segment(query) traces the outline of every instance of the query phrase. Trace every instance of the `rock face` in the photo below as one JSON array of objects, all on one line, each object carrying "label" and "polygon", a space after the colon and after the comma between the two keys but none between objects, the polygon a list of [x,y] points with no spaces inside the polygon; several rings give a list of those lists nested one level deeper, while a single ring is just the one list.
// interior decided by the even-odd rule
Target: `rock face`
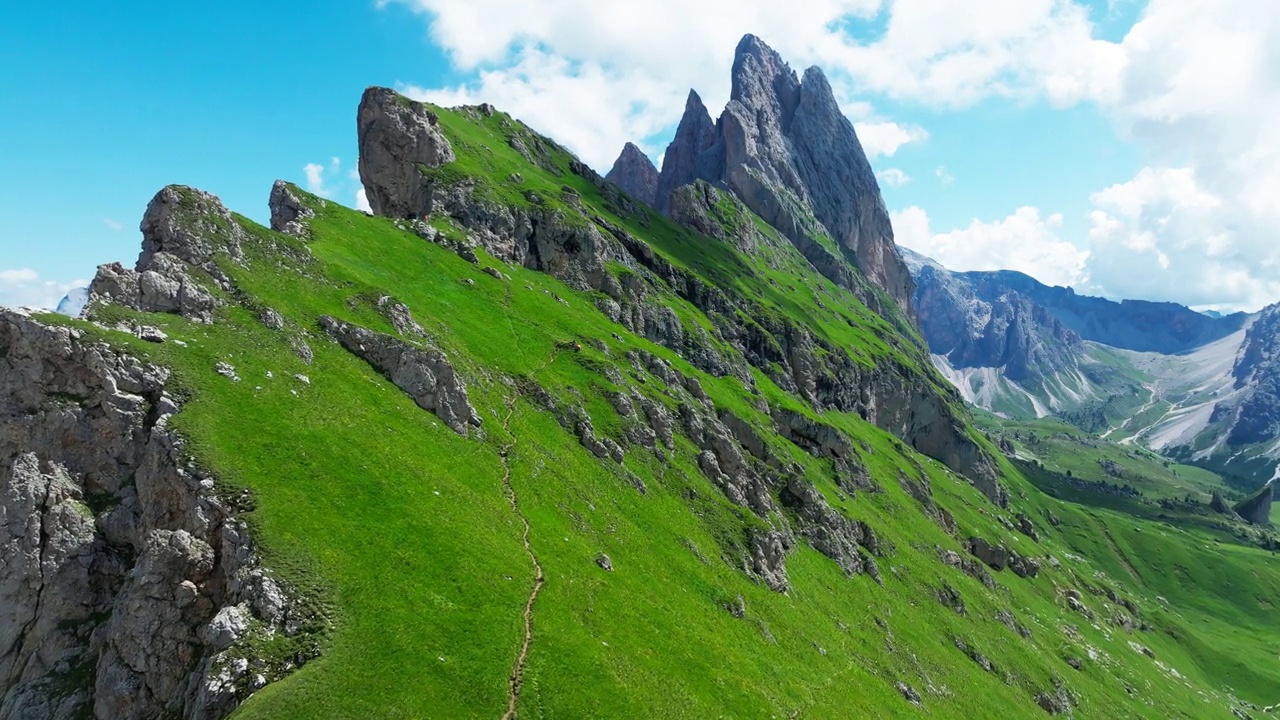
[{"label": "rock face", "polygon": [[480,427],[481,419],[469,401],[465,385],[443,352],[431,346],[419,347],[390,336],[374,332],[362,327],[349,324],[328,316],[320,317],[320,326],[349,351],[366,361],[412,398],[419,407],[433,413],[457,433],[466,437],[470,427]]},{"label": "rock face", "polygon": [[150,718],[162,716],[214,720],[226,716],[249,692],[250,672],[277,678],[282,671],[244,653],[236,643],[254,632],[297,633],[302,611],[261,564],[235,508],[216,493],[214,480],[190,463],[181,439],[168,426],[178,407],[167,391],[168,372],[85,340],[77,330],[46,326],[18,312],[0,310],[0,570],[0,718]]},{"label": "rock face", "polygon": [[1235,512],[1248,522],[1254,525],[1266,527],[1270,524],[1270,514],[1271,506],[1274,500],[1274,482],[1268,482],[1258,493],[1239,504],[1235,508]]},{"label": "rock face", "polygon": [[1280,303],[1263,309],[1247,332],[1243,349],[1232,371],[1237,389],[1248,388],[1248,396],[1240,406],[1227,439],[1230,445],[1243,445],[1274,440],[1280,433]]},{"label": "rock face", "polygon": [[[982,309],[970,309],[976,301],[990,303],[999,297],[1016,295],[1030,302],[1044,327],[1046,339],[1059,338],[1062,353],[1069,353],[1072,345],[1084,340],[1133,351],[1172,354],[1188,351],[1225,337],[1241,329],[1248,318],[1241,312],[1216,319],[1173,303],[1160,303],[1137,300],[1112,301],[1102,298],[1078,295],[1072,288],[1047,286],[1020,272],[1004,270],[992,271],[953,272],[920,255],[904,251],[916,283],[917,306],[921,309],[921,325],[932,348],[935,341],[944,346],[955,346],[954,329],[947,326],[946,319],[970,318],[963,327],[984,316]],[[927,313],[938,320],[930,324],[920,303],[928,303]]]},{"label": "rock face", "polygon": [[229,289],[230,283],[215,261],[222,255],[236,261],[244,260],[240,248],[243,231],[217,197],[205,192],[184,186],[169,186],[160,191],[151,201],[142,220],[143,248],[135,269],[129,270],[117,263],[100,266],[89,288],[89,303],[113,303],[147,312],[175,313],[202,322],[212,322],[218,300],[189,274],[188,268],[197,268],[207,273],[224,289]]},{"label": "rock face", "polygon": [[282,180],[277,180],[273,185],[269,198],[270,224],[273,230],[300,237],[308,237],[306,221],[314,216],[314,211],[304,204],[292,185]]},{"label": "rock face", "polygon": [[358,111],[359,174],[373,212],[380,215],[402,218],[417,217],[420,209],[427,205],[423,180],[417,166],[435,167],[455,160],[452,148],[439,125],[438,117],[423,104],[414,102],[387,88],[371,87],[364,92]]},{"label": "rock face", "polygon": [[1074,368],[1084,349],[1082,338],[1065,326],[1048,310],[1024,295],[995,283],[969,281],[967,273],[951,273],[935,263],[910,251],[902,251],[916,279],[914,302],[920,326],[932,353],[946,356],[951,366],[958,368],[1002,368],[1008,380],[1022,381]]},{"label": "rock face", "polygon": [[731,98],[718,122],[713,123],[699,96],[691,91],[684,116],[666,153],[658,185],[657,208],[665,210],[675,189],[701,179],[733,191],[748,207],[786,235],[821,272],[825,265],[822,238],[827,237],[878,287],[908,313],[914,284],[893,241],[893,230],[873,172],[851,123],[842,115],[822,70],[810,67],[801,78],[775,52],[754,35],[747,35],[739,42],[733,67]]},{"label": "rock face", "polygon": [[658,171],[649,158],[633,143],[628,142],[606,177],[607,180],[616,184],[633,197],[651,205],[657,201]]}]

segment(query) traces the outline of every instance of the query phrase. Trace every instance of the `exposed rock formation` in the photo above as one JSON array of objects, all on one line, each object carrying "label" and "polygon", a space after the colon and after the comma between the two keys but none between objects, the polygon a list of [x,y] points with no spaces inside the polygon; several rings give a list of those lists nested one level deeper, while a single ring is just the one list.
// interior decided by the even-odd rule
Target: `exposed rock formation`
[{"label": "exposed rock formation", "polygon": [[970,283],[962,279],[968,274],[954,274],[910,251],[903,253],[917,280],[914,300],[921,329],[932,353],[946,356],[951,366],[959,368],[1003,368],[1005,377],[1014,381],[1023,381],[1073,368],[1084,349],[1082,338],[1062,324],[1046,309],[1020,293],[989,283]]},{"label": "exposed rock formation", "polygon": [[218,300],[189,274],[188,268],[195,267],[207,273],[224,289],[230,288],[230,282],[215,261],[218,256],[225,256],[236,262],[243,259],[240,247],[244,232],[218,198],[206,192],[183,186],[167,186],[152,199],[142,220],[143,248],[135,269],[129,271],[117,262],[101,266],[89,289],[89,303],[108,302],[148,312],[176,313],[201,322],[211,322]]},{"label": "exposed rock formation", "polygon": [[1270,524],[1270,514],[1271,506],[1274,500],[1274,482],[1268,482],[1263,488],[1254,495],[1237,505],[1234,509],[1242,518],[1251,524],[1265,527]]},{"label": "exposed rock formation", "polygon": [[[166,393],[167,372],[85,340],[78,330],[45,326],[19,313],[0,310],[0,569],[0,718],[150,718],[162,716],[215,720],[226,715],[253,690],[256,676],[277,677],[286,670],[236,648],[250,633],[295,633],[310,620],[258,561],[252,543],[229,501],[217,495],[213,479],[192,465],[180,439],[168,426],[178,404]],[[299,636],[301,660],[315,651]]]},{"label": "exposed rock formation", "polygon": [[320,326],[349,351],[367,362],[412,398],[419,407],[433,413],[455,431],[466,438],[469,426],[480,427],[481,419],[469,401],[465,384],[455,371],[447,356],[441,350],[429,345],[419,347],[393,337],[343,322],[327,315],[320,318]]},{"label": "exposed rock formation", "polygon": [[273,185],[269,198],[270,224],[273,230],[300,237],[307,237],[306,221],[314,216],[314,211],[303,202],[291,184],[278,179]]},{"label": "exposed rock formation", "polygon": [[651,205],[655,203],[657,197],[658,171],[649,158],[633,143],[627,142],[605,179],[616,184],[633,197]]},{"label": "exposed rock formation", "polygon": [[1232,446],[1272,441],[1280,434],[1280,303],[1264,308],[1247,331],[1243,349],[1233,371],[1236,388],[1249,388],[1249,395],[1240,406],[1227,439]]},{"label": "exposed rock formation", "polygon": [[657,207],[667,209],[672,191],[700,179],[732,189],[746,205],[789,238],[821,272],[826,263],[814,261],[825,253],[821,238],[830,237],[873,284],[885,291],[904,311],[909,310],[913,284],[894,243],[892,227],[873,172],[851,123],[843,116],[823,72],[815,67],[806,70],[802,80],[775,52],[754,35],[746,35],[738,45],[733,66],[731,98],[718,122],[714,124],[700,98],[691,92],[678,130],[666,153],[658,187]]},{"label": "exposed rock formation", "polygon": [[435,167],[454,160],[453,150],[439,125],[438,117],[423,104],[414,102],[387,88],[371,87],[364,92],[358,111],[359,174],[373,212],[380,215],[403,218],[417,217],[428,203],[425,196],[428,192],[418,166]]},{"label": "exposed rock formation", "polygon": [[1009,564],[1009,552],[1003,545],[994,545],[982,538],[974,537],[969,540],[969,551],[977,558],[996,571],[1001,571]]}]

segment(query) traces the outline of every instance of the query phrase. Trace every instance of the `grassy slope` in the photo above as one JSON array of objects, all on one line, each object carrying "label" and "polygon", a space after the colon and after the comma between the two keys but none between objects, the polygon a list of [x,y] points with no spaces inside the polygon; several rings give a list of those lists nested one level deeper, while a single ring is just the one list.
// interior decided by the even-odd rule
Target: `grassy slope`
[{"label": "grassy slope", "polygon": [[[612,385],[598,370],[638,346],[699,377],[716,404],[765,427],[738,380],[710,378],[603,318],[586,297],[541,274],[511,267],[509,285],[381,220],[318,201],[309,261],[297,241],[255,228],[248,266],[226,266],[252,303],[276,308],[316,352],[314,365],[302,365],[282,334],[266,330],[249,309],[232,306],[212,328],[169,316],[145,317],[188,345],[146,345],[123,335],[93,330],[171,367],[191,398],[178,420],[198,455],[228,486],[252,488],[258,504],[252,518],[275,566],[299,578],[321,577],[338,621],[322,657],[250,699],[237,717],[497,717],[506,703],[506,678],[521,637],[520,612],[532,582],[516,519],[502,497],[499,446],[512,441],[511,475],[548,580],[535,610],[535,634],[521,717],[640,717],[919,716],[893,687],[900,679],[924,694],[924,713],[936,717],[1039,716],[1032,697],[1061,678],[1078,696],[1083,717],[1109,716],[1122,703],[1127,715],[1156,718],[1229,716],[1219,693],[1227,683],[1257,702],[1280,683],[1263,599],[1276,596],[1276,575],[1258,550],[1204,546],[1202,538],[1173,533],[1151,548],[1159,526],[1048,498],[1006,467],[1011,487],[1047,535],[1042,546],[1002,528],[990,504],[963,481],[855,417],[830,413],[825,419],[867,443],[866,461],[884,491],[842,500],[823,464],[772,437],[849,516],[869,522],[893,550],[880,561],[885,587],[862,575],[847,579],[830,560],[803,546],[789,558],[790,595],[772,594],[725,561],[751,522],[696,470],[694,449],[684,439],[667,464],[636,448],[624,465],[649,487],[640,495],[613,464],[592,458],[546,414],[517,399],[508,435],[497,420],[514,394],[503,377],[530,377],[564,399],[577,387],[600,433],[619,423],[602,395]],[[357,359],[317,334],[315,316],[328,313],[391,333],[367,301],[383,291],[406,303],[461,368],[485,424],[485,441],[459,438]],[[651,217],[649,229],[627,218],[632,231],[690,269],[807,318],[868,360],[913,359],[886,324],[818,277],[793,277],[785,261],[769,267]],[[996,593],[939,562],[936,547],[960,549],[898,485],[901,472],[927,475],[940,504],[954,513],[963,535],[978,534],[1032,555],[1051,553],[1063,561],[1031,582],[1003,572]],[[1132,635],[1069,613],[1056,590],[1085,583],[1113,585],[1139,601],[1158,631]],[[969,611],[962,617],[933,599],[943,581],[960,590]],[[610,350],[556,355],[555,342],[571,338],[596,339]],[[994,660],[1001,673],[987,673],[956,649],[955,635]],[[1132,638],[1186,677],[1185,685],[1127,645]],[[1009,609],[1033,632],[1026,642],[994,618]],[[525,183],[579,183],[521,164]],[[772,402],[800,406],[757,373],[763,394]],[[235,384],[212,371],[219,359],[233,363],[244,380]],[[737,620],[722,607],[741,595],[747,616]],[[671,403],[661,383],[649,376],[644,391]],[[593,563],[599,552],[610,554],[616,571],[606,574]],[[1090,656],[1096,656],[1074,671],[1064,658]],[[1056,531],[1043,518],[1051,512],[1064,520]],[[592,187],[578,186],[587,203],[596,203]],[[1103,600],[1086,594],[1086,603],[1101,613]],[[499,163],[485,177],[507,177]],[[445,116],[453,133],[464,119]],[[698,311],[670,298],[689,317]]]}]

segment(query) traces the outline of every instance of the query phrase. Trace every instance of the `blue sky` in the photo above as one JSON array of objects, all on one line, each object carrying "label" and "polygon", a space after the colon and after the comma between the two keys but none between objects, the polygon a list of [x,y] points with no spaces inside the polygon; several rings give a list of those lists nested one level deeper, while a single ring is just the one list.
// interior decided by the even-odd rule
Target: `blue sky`
[{"label": "blue sky", "polygon": [[823,66],[873,156],[900,241],[960,270],[1011,267],[1085,292],[1178,301],[1197,306],[1253,309],[1280,299],[1280,255],[1270,238],[1280,181],[1278,132],[1256,118],[1280,99],[1280,64],[1275,53],[1280,2],[1228,0],[1207,9],[1193,0],[972,0],[959,11],[951,0],[812,0],[799,10],[753,0],[586,3],[581,0],[431,0],[249,3],[234,0],[216,4],[119,3],[23,4],[7,9],[0,27],[0,93],[10,100],[0,122],[0,304],[49,304],[104,262],[137,258],[138,222],[150,196],[167,183],[191,184],[218,194],[230,208],[262,222],[271,182],[283,176],[348,204],[356,204],[354,109],[364,86],[380,83],[441,103],[492,101],[564,143],[603,173],[624,141],[636,140],[657,162],[679,116],[687,89],[697,88],[714,112],[726,101],[732,49],[742,32],[758,33],[800,68]]}]

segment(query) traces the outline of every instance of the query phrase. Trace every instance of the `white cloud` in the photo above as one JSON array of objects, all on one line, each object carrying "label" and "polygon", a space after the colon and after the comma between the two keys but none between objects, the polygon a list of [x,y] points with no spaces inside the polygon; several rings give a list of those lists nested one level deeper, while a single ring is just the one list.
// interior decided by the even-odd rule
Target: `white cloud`
[{"label": "white cloud", "polygon": [[1123,135],[1148,149],[1150,164],[1131,179],[1095,193],[1091,237],[1097,248],[1096,281],[1110,293],[1203,305],[1223,305],[1252,310],[1280,299],[1280,253],[1274,239],[1280,216],[1280,129],[1273,119],[1280,113],[1280,49],[1273,40],[1280,31],[1280,4],[1266,0],[1223,0],[1211,4],[1186,0],[1150,0],[1137,23],[1116,47],[1125,60],[1114,93],[1096,98],[1111,115]]},{"label": "white cloud", "polygon": [[1090,215],[1090,240],[1094,251],[1090,264],[1092,283],[1105,294],[1175,301],[1195,305],[1225,305],[1253,310],[1280,298],[1280,249],[1270,242],[1261,242],[1244,226],[1231,224],[1227,218],[1244,216],[1233,202],[1218,196],[1201,184],[1192,168],[1143,169],[1129,182],[1116,184],[1092,195],[1095,209]]},{"label": "white cloud", "polygon": [[303,169],[306,188],[311,193],[327,198],[331,198],[336,194],[335,189],[328,185],[332,180],[341,180],[341,159],[333,156],[327,166],[317,163],[308,163]]},{"label": "white cloud", "polygon": [[115,219],[104,217],[102,220],[103,224],[113,231],[121,231],[124,227],[123,223]]},{"label": "white cloud", "polygon": [[892,157],[904,145],[914,142],[922,142],[928,138],[928,132],[917,126],[903,125],[893,122],[875,122],[867,121],[855,123],[855,130],[866,154],[872,160],[881,157]]},{"label": "white cloud", "polygon": [[946,166],[939,166],[934,170],[935,177],[944,185],[950,185],[954,182],[955,178],[951,175]]},{"label": "white cloud", "polygon": [[1047,284],[1069,286],[1081,284],[1087,277],[1087,262],[1091,254],[1058,236],[1063,220],[1062,214],[1055,214],[1043,219],[1039,208],[1023,207],[1005,219],[987,223],[975,219],[968,227],[944,233],[933,233],[926,210],[914,206],[891,214],[896,240],[900,244],[936,260],[949,269],[960,271],[1009,269],[1021,271]]},{"label": "white cloud", "polygon": [[84,280],[65,282],[42,279],[37,271],[30,268],[0,269],[0,306],[13,307],[29,307],[52,309],[71,289],[87,286],[88,282]]},{"label": "white cloud", "polygon": [[911,179],[903,170],[896,168],[889,168],[877,173],[877,178],[885,185],[892,187],[900,187],[909,183]]},{"label": "white cloud", "polygon": [[372,209],[367,198],[366,190],[362,187],[355,192],[355,209],[368,213],[372,213]]}]

